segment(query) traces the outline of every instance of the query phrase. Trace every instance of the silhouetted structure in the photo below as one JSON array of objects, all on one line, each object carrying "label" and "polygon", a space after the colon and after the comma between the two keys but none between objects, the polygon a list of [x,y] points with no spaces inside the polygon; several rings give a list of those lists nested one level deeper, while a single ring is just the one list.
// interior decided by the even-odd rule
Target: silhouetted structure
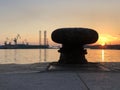
[{"label": "silhouetted structure", "polygon": [[[41,41],[41,31],[39,31],[39,45],[29,45],[27,41],[25,39],[22,44],[18,44],[18,39],[20,39],[21,38],[19,34],[17,34],[17,36],[13,39],[14,43],[15,44],[11,44],[11,39],[10,42],[8,37],[7,39],[6,37],[6,42],[5,40],[4,45],[2,45],[1,44],[0,49],[45,49],[49,48],[49,45],[47,39],[47,31],[44,31],[44,43],[42,46]],[[9,42],[8,44],[8,40]]]},{"label": "silhouetted structure", "polygon": [[62,48],[60,48],[59,53],[60,51],[60,56],[59,63],[66,64],[82,64],[87,63],[87,61],[85,57],[85,54],[87,54],[87,52],[84,48],[83,46],[86,44],[90,44],[96,42],[98,39],[98,33],[95,31],[91,29],[85,28],[60,28],[62,29],[58,29],[54,31],[53,30],[52,36],[52,40],[57,43],[61,43],[62,44]]},{"label": "silhouetted structure", "polygon": [[41,31],[39,31],[39,45],[41,45]]},{"label": "silhouetted structure", "polygon": [[18,35],[14,38],[13,42],[14,40],[15,45],[17,45],[17,42],[18,38],[21,38],[19,34],[16,34]]}]

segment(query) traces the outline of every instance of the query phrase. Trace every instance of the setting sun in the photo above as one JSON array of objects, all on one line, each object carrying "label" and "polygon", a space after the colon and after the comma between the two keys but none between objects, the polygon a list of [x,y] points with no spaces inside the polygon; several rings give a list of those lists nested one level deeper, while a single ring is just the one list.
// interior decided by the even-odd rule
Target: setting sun
[{"label": "setting sun", "polygon": [[102,46],[105,46],[105,43],[101,43]]},{"label": "setting sun", "polygon": [[103,46],[107,43],[109,43],[109,39],[106,37],[101,36],[100,38],[99,36],[99,41],[98,39],[99,44]]}]

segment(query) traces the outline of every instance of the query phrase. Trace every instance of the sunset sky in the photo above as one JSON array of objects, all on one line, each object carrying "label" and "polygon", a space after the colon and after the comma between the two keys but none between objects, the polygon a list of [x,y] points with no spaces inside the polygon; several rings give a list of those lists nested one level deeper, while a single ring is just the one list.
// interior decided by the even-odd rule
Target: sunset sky
[{"label": "sunset sky", "polygon": [[26,39],[27,39],[29,43],[34,44],[38,44],[39,30],[41,30],[43,35],[43,31],[46,30],[47,32],[47,36],[50,44],[54,44],[51,41],[51,35],[52,31],[58,28],[67,27],[81,27],[90,28],[96,30],[99,34],[99,41],[96,43],[102,44],[106,43],[111,44],[120,44],[120,0],[0,0],[0,44],[3,44],[7,37],[10,39],[14,38],[17,34],[21,34],[21,40],[18,40],[21,42]]}]

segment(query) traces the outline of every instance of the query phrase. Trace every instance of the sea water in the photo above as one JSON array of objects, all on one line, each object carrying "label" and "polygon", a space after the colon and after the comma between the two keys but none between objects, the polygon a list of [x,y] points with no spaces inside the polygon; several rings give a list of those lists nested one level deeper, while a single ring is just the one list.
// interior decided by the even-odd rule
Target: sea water
[{"label": "sea water", "polygon": [[[60,52],[59,54],[58,49],[1,49],[0,52],[0,64],[12,64],[10,63],[14,64],[12,63],[17,64],[30,64],[34,63],[49,62],[55,62],[59,60]],[[87,60],[90,62],[120,62],[120,50],[110,50],[94,49],[87,49],[88,54],[85,55]]]}]

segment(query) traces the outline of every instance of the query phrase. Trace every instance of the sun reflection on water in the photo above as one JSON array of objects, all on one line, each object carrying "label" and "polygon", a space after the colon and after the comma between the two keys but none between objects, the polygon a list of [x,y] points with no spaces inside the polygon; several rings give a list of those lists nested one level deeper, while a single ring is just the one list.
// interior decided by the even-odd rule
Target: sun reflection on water
[{"label": "sun reflection on water", "polygon": [[104,55],[104,50],[102,50],[101,54],[102,62],[106,61],[105,60]]}]

